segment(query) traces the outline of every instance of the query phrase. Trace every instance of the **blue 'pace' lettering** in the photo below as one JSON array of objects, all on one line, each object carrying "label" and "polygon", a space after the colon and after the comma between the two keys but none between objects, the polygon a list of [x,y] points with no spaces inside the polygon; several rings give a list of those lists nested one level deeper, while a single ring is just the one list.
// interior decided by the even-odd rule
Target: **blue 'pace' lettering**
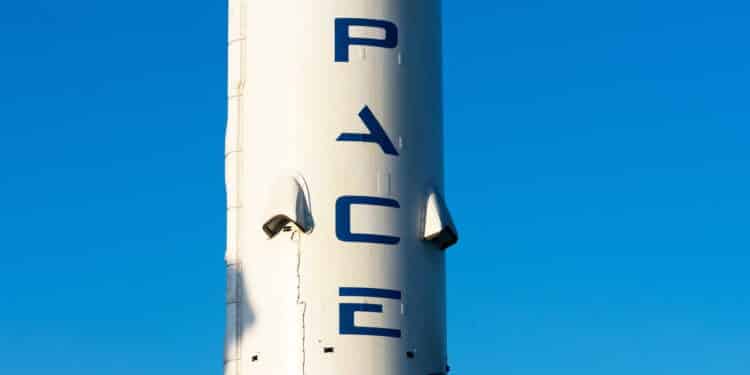
[{"label": "blue 'pace' lettering", "polygon": [[[364,327],[356,326],[355,321],[355,312],[362,312],[383,313],[383,304],[351,303],[340,303],[339,307],[340,335],[355,335],[378,336],[396,338],[401,338],[401,331],[396,329],[373,327]],[[396,300],[401,300],[402,296],[400,291],[393,290],[366,288],[347,288],[341,287],[339,295],[343,297],[371,297]]]},{"label": "blue 'pace' lettering", "polygon": [[340,142],[365,142],[378,144],[384,153],[390,155],[399,156],[398,152],[382,126],[367,105],[359,113],[360,118],[370,132],[369,134],[351,133],[342,133],[336,140]]},{"label": "blue 'pace' lettering", "polygon": [[352,233],[351,228],[351,206],[356,205],[366,205],[396,208],[400,208],[400,204],[396,200],[384,198],[363,196],[341,196],[336,203],[336,235],[339,240],[346,242],[358,242],[382,244],[393,245],[400,243],[399,237],[378,234],[356,233]]},{"label": "blue 'pace' lettering", "polygon": [[[372,46],[390,49],[395,48],[398,44],[398,29],[396,25],[390,21],[359,18],[335,18],[335,62],[349,62],[349,47],[353,45]],[[361,38],[351,38],[349,32],[351,26],[360,26],[384,29],[385,33],[385,39]]]}]

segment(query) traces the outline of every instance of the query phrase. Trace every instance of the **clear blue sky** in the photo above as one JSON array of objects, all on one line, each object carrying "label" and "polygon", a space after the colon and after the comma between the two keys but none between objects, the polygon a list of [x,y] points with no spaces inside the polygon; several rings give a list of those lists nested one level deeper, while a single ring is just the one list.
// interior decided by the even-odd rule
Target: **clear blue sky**
[{"label": "clear blue sky", "polygon": [[[579,375],[747,374],[750,370],[750,177],[750,67],[748,5],[743,1],[632,1],[445,0],[445,42],[447,195],[463,239],[449,254],[449,325],[451,364],[456,374]],[[5,2],[0,17],[0,373],[18,375],[220,374],[222,368],[225,222],[223,176],[226,10],[225,1],[176,1],[26,0]]]}]

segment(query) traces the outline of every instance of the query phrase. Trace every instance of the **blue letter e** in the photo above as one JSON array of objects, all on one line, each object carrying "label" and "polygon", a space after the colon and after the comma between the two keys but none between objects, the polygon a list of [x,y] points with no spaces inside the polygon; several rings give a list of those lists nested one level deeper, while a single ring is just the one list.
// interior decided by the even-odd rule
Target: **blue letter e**
[{"label": "blue letter e", "polygon": [[[396,338],[401,338],[401,331],[398,329],[362,326],[355,325],[355,313],[359,312],[374,313],[383,313],[383,304],[359,303],[340,303],[339,308],[339,333],[342,335],[355,335],[378,336]],[[402,300],[402,292],[395,290],[391,290],[368,288],[354,288],[342,287],[340,290],[340,297],[354,297],[377,298],[396,300]]]}]

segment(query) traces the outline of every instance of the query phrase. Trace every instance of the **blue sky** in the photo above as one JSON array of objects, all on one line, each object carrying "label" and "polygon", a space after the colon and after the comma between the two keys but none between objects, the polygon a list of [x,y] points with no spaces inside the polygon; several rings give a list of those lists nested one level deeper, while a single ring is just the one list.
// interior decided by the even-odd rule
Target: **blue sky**
[{"label": "blue sky", "polygon": [[[749,171],[750,163],[750,54],[747,47],[749,5],[739,1],[688,2],[635,0],[626,2],[444,0],[447,195],[463,239],[449,254],[449,327],[451,364],[456,374],[575,375],[745,374],[750,370]],[[0,373],[19,375],[56,374],[220,374],[223,342],[224,252],[223,132],[225,119],[226,5],[223,1],[132,0],[128,2],[27,0],[5,4],[0,12],[0,292]]]}]

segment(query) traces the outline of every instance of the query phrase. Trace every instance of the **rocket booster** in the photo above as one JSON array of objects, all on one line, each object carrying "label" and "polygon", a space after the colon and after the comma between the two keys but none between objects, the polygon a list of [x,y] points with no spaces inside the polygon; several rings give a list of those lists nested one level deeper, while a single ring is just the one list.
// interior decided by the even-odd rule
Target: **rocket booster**
[{"label": "rocket booster", "polygon": [[227,246],[227,320],[224,375],[351,375],[434,375],[447,373],[445,250],[459,239],[443,198],[443,152],[441,58],[441,5],[439,0],[229,0],[228,93],[228,121],[226,134]]}]

